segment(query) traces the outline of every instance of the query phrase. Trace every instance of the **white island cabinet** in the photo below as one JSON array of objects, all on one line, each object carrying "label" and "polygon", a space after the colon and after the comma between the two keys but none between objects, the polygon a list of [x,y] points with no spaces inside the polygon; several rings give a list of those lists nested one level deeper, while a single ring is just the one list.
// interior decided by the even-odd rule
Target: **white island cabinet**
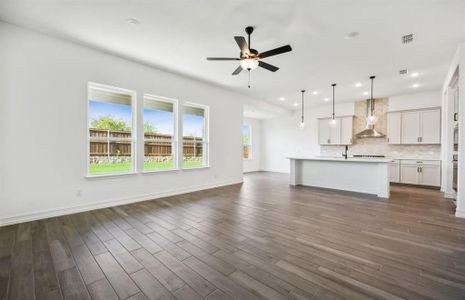
[{"label": "white island cabinet", "polygon": [[295,157],[289,157],[291,170],[290,179],[290,185],[301,185],[356,192],[376,195],[382,198],[389,198],[390,194],[390,189],[389,182],[390,178],[389,171],[389,164],[392,159],[382,158],[350,158],[346,159],[337,157],[309,157],[305,158]]}]

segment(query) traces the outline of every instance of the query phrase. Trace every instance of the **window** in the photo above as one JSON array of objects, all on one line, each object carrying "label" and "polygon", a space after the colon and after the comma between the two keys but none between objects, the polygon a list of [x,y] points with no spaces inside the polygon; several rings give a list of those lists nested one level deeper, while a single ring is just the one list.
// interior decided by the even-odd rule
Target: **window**
[{"label": "window", "polygon": [[192,168],[208,166],[208,107],[202,106],[195,104],[185,104],[183,107],[183,168]]},{"label": "window", "polygon": [[244,124],[243,127],[243,159],[251,159],[252,155],[251,150],[252,152],[252,130],[250,125],[246,124]]},{"label": "window", "polygon": [[177,104],[175,100],[148,95],[144,95],[143,125],[144,131],[144,171],[155,171],[173,169],[177,168],[176,157],[176,148],[177,150],[176,136]]},{"label": "window", "polygon": [[88,161],[88,175],[95,175],[121,173],[128,173],[134,171],[134,150],[135,140],[133,120],[133,109],[132,104],[135,97],[135,92],[96,84],[89,84],[88,89],[88,128],[89,136]]}]

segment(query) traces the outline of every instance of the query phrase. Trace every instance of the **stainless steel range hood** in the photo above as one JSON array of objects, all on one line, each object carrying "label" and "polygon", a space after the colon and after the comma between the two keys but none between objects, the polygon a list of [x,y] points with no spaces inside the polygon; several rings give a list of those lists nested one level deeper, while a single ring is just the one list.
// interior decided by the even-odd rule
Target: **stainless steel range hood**
[{"label": "stainless steel range hood", "polygon": [[379,132],[375,129],[375,125],[374,122],[370,122],[369,119],[370,116],[373,117],[374,108],[375,104],[375,100],[373,98],[373,81],[375,77],[376,76],[372,76],[370,77],[371,81],[371,98],[367,100],[367,111],[366,109],[367,122],[366,129],[356,134],[356,138],[382,138],[386,135],[380,132]]},{"label": "stainless steel range hood", "polygon": [[359,138],[382,138],[386,135],[374,129],[374,125],[367,125],[367,129],[364,130],[356,134],[356,137]]}]

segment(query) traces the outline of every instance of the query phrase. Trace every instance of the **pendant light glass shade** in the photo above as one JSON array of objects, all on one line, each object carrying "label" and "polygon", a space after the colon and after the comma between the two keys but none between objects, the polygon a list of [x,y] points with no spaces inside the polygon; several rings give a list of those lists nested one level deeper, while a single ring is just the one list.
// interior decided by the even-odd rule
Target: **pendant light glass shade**
[{"label": "pendant light glass shade", "polygon": [[244,59],[243,58],[240,62],[240,64],[243,70],[253,70],[257,68],[259,63],[260,62],[256,59],[248,58]]},{"label": "pendant light glass shade", "polygon": [[329,126],[331,127],[335,127],[337,124],[337,120],[335,118],[335,89],[336,83],[332,84],[332,116],[330,121],[329,122]]}]

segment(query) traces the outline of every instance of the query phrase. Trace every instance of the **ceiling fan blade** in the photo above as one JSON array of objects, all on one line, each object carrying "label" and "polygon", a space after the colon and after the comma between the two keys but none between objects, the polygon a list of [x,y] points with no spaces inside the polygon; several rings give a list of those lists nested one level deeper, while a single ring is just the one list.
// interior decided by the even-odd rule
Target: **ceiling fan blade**
[{"label": "ceiling fan blade", "polygon": [[264,58],[280,54],[292,51],[292,49],[290,45],[286,45],[286,46],[279,47],[259,54],[260,59],[261,58]]},{"label": "ceiling fan blade", "polygon": [[239,58],[235,58],[219,57],[207,57],[207,60],[216,61],[225,61],[240,60]]},{"label": "ceiling fan blade", "polygon": [[242,67],[241,66],[237,66],[239,67],[231,74],[233,75],[237,75],[242,71]]},{"label": "ceiling fan blade", "polygon": [[278,70],[279,70],[279,68],[270,64],[266,63],[262,61],[259,61],[259,66],[270,71],[275,72]]},{"label": "ceiling fan blade", "polygon": [[249,48],[245,38],[241,36],[235,36],[234,38],[236,42],[241,50],[242,53],[247,53],[249,52]]}]

